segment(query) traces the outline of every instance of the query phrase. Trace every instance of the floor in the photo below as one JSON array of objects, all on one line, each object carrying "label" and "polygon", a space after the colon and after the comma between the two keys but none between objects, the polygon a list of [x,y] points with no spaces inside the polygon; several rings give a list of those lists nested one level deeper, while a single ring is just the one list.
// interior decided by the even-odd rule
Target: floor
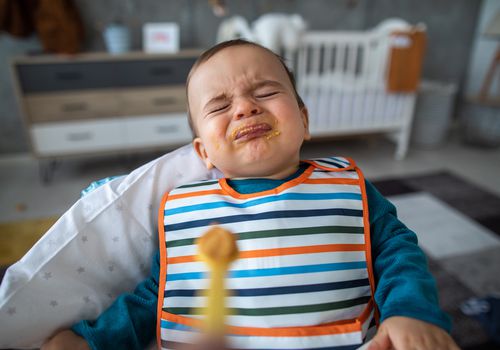
[{"label": "floor", "polygon": [[[44,185],[40,180],[39,163],[28,154],[24,154],[0,157],[0,222],[11,221],[59,215],[68,209],[78,198],[81,190],[87,187],[92,181],[109,176],[128,173],[136,167],[159,155],[158,153],[129,156],[114,156],[110,157],[66,159],[57,163],[52,182]],[[482,188],[500,196],[500,149],[479,148],[463,144],[458,136],[454,136],[441,146],[430,148],[412,146],[406,158],[401,161],[394,160],[394,144],[378,136],[366,137],[325,142],[310,142],[303,147],[303,158],[331,155],[341,155],[353,158],[364,172],[366,178],[370,180],[406,175],[413,175],[437,171],[446,170],[476,184]]]}]

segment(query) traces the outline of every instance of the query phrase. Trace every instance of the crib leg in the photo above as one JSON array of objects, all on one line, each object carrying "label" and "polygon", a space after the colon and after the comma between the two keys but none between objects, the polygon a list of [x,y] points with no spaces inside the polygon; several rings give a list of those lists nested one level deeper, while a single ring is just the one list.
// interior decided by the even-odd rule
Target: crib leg
[{"label": "crib leg", "polygon": [[411,130],[409,127],[405,127],[398,133],[397,138],[397,144],[395,154],[395,159],[398,160],[403,160],[405,157],[407,153],[410,139],[410,134]]},{"label": "crib leg", "polygon": [[408,98],[407,99],[403,113],[404,113],[403,119],[405,122],[396,136],[397,144],[395,155],[395,160],[400,160],[404,159],[407,153],[409,145],[414,114],[414,110],[416,99],[416,94],[405,97]]}]

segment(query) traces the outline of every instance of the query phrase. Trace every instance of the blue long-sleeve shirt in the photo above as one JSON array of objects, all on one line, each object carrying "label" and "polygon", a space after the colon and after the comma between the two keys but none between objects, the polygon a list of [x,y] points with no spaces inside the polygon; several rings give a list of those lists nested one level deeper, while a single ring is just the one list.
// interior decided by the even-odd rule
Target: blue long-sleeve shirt
[{"label": "blue long-sleeve shirt", "polygon": [[[410,317],[431,323],[449,331],[451,327],[450,319],[439,307],[436,284],[428,269],[425,255],[418,246],[416,235],[398,220],[395,207],[377,191],[367,180],[366,187],[371,235],[372,254],[376,284],[375,300],[380,312],[380,322],[391,316],[403,316]],[[95,321],[81,321],[73,326],[72,330],[86,339],[92,349],[114,349],[118,348],[135,349],[143,349],[155,339],[157,315],[157,298],[160,261],[158,252],[154,258],[151,275],[139,284],[133,292],[120,295],[111,306],[107,309]],[[300,174],[304,168],[287,179],[279,180],[262,179],[234,180],[228,183],[240,193],[251,193],[274,188]]]}]

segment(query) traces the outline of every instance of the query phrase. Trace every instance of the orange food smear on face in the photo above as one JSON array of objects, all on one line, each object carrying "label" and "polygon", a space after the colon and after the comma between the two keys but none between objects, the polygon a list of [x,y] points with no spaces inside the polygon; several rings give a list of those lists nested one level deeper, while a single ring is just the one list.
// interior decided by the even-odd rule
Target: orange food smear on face
[{"label": "orange food smear on face", "polygon": [[[244,126],[237,128],[231,132],[231,139],[234,140],[235,140],[238,133],[248,128],[252,128],[252,126],[247,126]],[[280,135],[281,133],[280,131],[274,130],[275,128],[274,126],[273,129],[266,135],[266,139],[269,139],[276,136]]]},{"label": "orange food smear on face", "polygon": [[281,133],[282,132],[275,130],[277,131],[274,131],[268,135],[267,135],[266,139],[268,140],[272,138],[273,137],[279,136]]}]

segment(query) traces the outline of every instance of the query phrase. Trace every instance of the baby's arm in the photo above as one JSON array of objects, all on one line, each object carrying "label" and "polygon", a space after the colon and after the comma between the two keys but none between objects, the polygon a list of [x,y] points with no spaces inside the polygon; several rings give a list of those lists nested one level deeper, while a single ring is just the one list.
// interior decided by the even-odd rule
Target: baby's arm
[{"label": "baby's arm", "polygon": [[[53,350],[76,349],[83,339],[87,347],[81,349],[145,349],[154,338],[156,330],[156,324],[159,266],[159,254],[155,254],[151,276],[140,283],[132,293],[121,294],[95,321],[81,321],[74,325],[71,330],[66,330],[57,334],[45,344],[43,350]],[[71,344],[75,344],[73,348]]]},{"label": "baby's arm", "polygon": [[439,344],[445,344],[444,349],[457,349],[453,341],[446,331],[450,329],[449,317],[440,309],[435,282],[428,269],[425,255],[422,250],[418,247],[416,235],[398,220],[394,206],[377,192],[371,184],[367,183],[367,191],[370,215],[373,264],[376,283],[375,300],[379,309],[381,324],[374,341],[374,349],[400,349],[413,348],[407,342],[422,342],[414,349],[439,349]]}]

